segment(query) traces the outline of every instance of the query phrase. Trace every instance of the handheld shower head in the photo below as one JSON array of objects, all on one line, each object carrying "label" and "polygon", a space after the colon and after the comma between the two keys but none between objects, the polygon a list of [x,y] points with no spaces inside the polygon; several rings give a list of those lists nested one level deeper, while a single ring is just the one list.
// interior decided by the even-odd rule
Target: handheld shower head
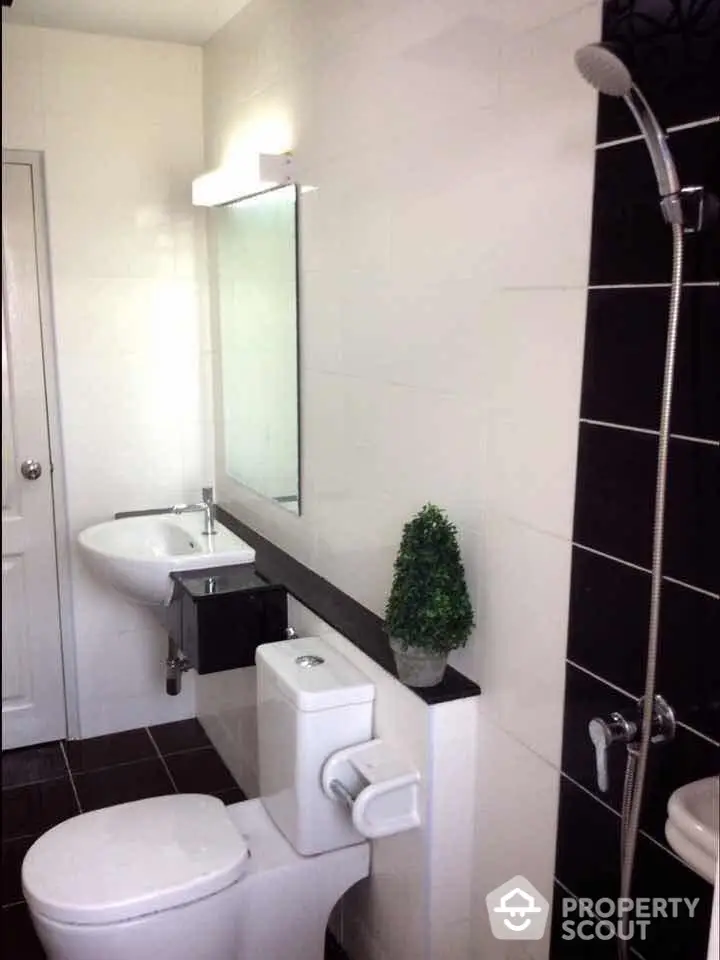
[{"label": "handheld shower head", "polygon": [[679,202],[680,184],[673,158],[668,146],[665,133],[643,94],[635,84],[629,69],[612,47],[603,43],[593,43],[576,50],[575,63],[583,78],[601,93],[623,98],[638,124],[650,154],[658,183],[663,213],[669,223],[682,223],[682,213]]},{"label": "handheld shower head", "polygon": [[600,43],[591,43],[577,50],[574,58],[578,71],[588,83],[600,92],[612,96],[619,97],[628,95],[633,86],[632,75],[623,61],[608,45]]}]

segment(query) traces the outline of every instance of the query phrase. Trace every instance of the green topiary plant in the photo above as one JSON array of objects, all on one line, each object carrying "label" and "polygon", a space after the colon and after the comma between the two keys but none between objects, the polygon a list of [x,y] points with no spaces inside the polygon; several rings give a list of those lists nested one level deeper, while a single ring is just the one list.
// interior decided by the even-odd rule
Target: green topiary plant
[{"label": "green topiary plant", "polygon": [[439,507],[429,502],[405,525],[394,567],[393,581],[385,612],[386,631],[405,649],[409,646],[426,649],[429,654],[442,654],[465,645],[474,626],[474,617],[457,540],[457,530]]}]

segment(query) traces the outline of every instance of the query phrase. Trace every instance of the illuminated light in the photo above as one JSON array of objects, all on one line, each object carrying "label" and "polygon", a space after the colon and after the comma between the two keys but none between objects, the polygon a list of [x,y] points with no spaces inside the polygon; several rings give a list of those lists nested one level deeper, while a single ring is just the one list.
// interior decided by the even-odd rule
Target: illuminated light
[{"label": "illuminated light", "polygon": [[217,206],[259,193],[264,190],[281,185],[288,185],[294,182],[294,172],[293,159],[290,153],[276,154],[258,153],[252,161],[224,166],[201,175],[192,182],[192,203],[196,206]]}]

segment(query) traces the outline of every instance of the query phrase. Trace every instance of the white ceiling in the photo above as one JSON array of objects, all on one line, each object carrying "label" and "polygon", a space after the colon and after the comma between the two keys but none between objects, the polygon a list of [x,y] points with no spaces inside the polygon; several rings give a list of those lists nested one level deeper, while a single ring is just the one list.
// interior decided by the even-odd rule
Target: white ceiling
[{"label": "white ceiling", "polygon": [[238,12],[250,0],[16,0],[11,8],[3,8],[2,15],[3,22],[73,30],[84,32],[195,44],[203,44]]}]

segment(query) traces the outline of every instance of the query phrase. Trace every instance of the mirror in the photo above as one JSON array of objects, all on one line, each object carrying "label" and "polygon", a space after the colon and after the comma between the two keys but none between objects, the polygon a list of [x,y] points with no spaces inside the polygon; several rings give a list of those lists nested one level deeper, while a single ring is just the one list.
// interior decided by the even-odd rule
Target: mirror
[{"label": "mirror", "polygon": [[227,476],[295,512],[300,513],[298,330],[298,189],[294,184],[274,188],[212,209],[216,250],[218,311],[220,340],[219,361],[221,408],[219,463]]}]

